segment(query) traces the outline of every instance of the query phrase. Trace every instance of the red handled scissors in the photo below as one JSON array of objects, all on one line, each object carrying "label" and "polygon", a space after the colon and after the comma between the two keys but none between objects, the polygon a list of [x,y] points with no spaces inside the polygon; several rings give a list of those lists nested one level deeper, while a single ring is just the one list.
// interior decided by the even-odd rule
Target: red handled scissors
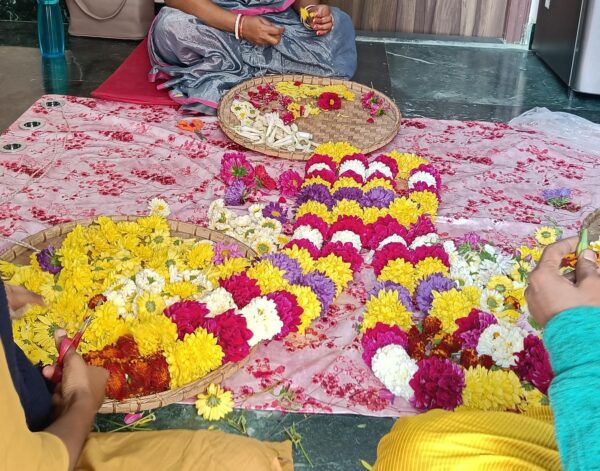
[{"label": "red handled scissors", "polygon": [[63,363],[65,355],[70,348],[77,349],[83,334],[91,322],[93,316],[86,316],[81,326],[72,339],[66,338],[62,340],[59,346],[59,355],[54,368],[54,372],[51,381],[56,384],[60,382],[62,378]]}]

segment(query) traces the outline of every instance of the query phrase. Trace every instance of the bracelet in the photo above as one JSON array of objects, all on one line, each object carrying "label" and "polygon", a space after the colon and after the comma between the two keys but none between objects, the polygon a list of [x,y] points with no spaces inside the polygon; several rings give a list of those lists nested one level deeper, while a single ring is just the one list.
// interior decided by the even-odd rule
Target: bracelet
[{"label": "bracelet", "polygon": [[240,40],[244,39],[243,34],[243,25],[245,17],[246,16],[242,16],[241,20],[240,18],[239,29],[239,40]]},{"label": "bracelet", "polygon": [[242,14],[237,14],[234,27],[234,34],[236,39],[240,41],[239,27],[242,16]]},{"label": "bracelet", "polygon": [[[309,17],[305,19],[302,20],[302,24],[304,25],[306,29],[313,30],[312,26],[310,22],[310,14]],[[311,4],[304,7],[304,10],[308,13],[318,5]]]}]

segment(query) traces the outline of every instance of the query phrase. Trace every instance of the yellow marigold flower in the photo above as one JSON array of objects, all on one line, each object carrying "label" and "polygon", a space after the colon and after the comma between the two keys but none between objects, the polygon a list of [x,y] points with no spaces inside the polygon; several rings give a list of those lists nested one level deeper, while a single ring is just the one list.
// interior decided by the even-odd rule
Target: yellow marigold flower
[{"label": "yellow marigold flower", "polygon": [[321,306],[317,296],[312,289],[306,286],[298,285],[290,285],[284,289],[290,292],[296,296],[298,304],[303,310],[301,317],[301,323],[298,328],[298,333],[303,334],[308,326],[312,323],[312,321],[320,316]]},{"label": "yellow marigold flower", "polygon": [[329,210],[325,204],[314,201],[307,201],[299,206],[296,213],[296,218],[300,218],[302,216],[306,214],[313,214],[318,216],[326,222],[329,223],[331,222],[331,216]]},{"label": "yellow marigold flower", "polygon": [[240,273],[246,269],[250,264],[249,259],[242,257],[236,257],[234,258],[229,258],[225,259],[223,263],[215,267],[216,271],[209,270],[207,274],[211,282],[216,283],[220,279],[225,279],[230,277],[235,274]]},{"label": "yellow marigold flower", "polygon": [[211,371],[221,366],[223,357],[223,349],[217,344],[217,340],[213,335],[202,328],[198,328],[194,333],[186,335],[182,341],[172,343],[165,348],[165,357],[168,364],[170,376],[170,388],[174,389],[192,382],[204,376]]},{"label": "yellow marigold flower", "polygon": [[17,269],[17,266],[9,262],[2,260],[0,260],[0,276],[2,280],[6,281],[13,277]]},{"label": "yellow marigold flower", "polygon": [[82,314],[87,308],[87,303],[90,299],[82,297],[71,291],[64,289],[57,297],[56,301],[49,305],[48,308],[49,313],[53,318],[61,320],[61,326],[70,332],[72,328],[76,331],[79,327],[82,319]]},{"label": "yellow marigold flower", "polygon": [[[120,233],[119,229],[117,225],[110,217],[105,216],[101,216],[96,219],[95,223],[99,229],[99,235],[109,242],[113,243],[117,241],[120,237]],[[93,226],[88,233],[93,231]]]},{"label": "yellow marigold flower", "polygon": [[197,269],[202,269],[207,267],[211,263],[214,256],[214,250],[213,245],[209,242],[200,242],[193,247],[188,254],[188,263],[190,268]]},{"label": "yellow marigold flower", "polygon": [[134,221],[122,221],[117,223],[117,227],[122,235],[130,235],[137,236],[140,234],[141,230],[140,226]]},{"label": "yellow marigold flower", "polygon": [[247,276],[255,280],[259,286],[263,295],[285,288],[288,284],[288,281],[283,277],[284,271],[275,266],[268,260],[262,260],[255,264],[247,270]]},{"label": "yellow marigold flower", "polygon": [[329,142],[319,145],[314,151],[315,155],[316,154],[326,155],[330,157],[338,164],[345,156],[360,153],[359,149],[351,145],[346,142]]},{"label": "yellow marigold flower", "polygon": [[416,282],[414,268],[412,264],[402,259],[396,259],[388,262],[381,272],[378,278],[379,281],[392,281],[406,287],[412,295],[416,286]]},{"label": "yellow marigold flower", "polygon": [[513,281],[509,277],[502,275],[495,275],[490,278],[486,287],[491,290],[493,290],[503,294],[503,295],[507,295],[508,291],[512,289],[513,285]]},{"label": "yellow marigold flower", "polygon": [[139,259],[143,261],[151,260],[154,255],[154,249],[152,246],[148,245],[139,245],[133,250],[133,254]]},{"label": "yellow marigold flower", "polygon": [[320,184],[324,185],[328,188],[331,188],[331,183],[328,181],[318,176],[314,177],[313,177],[305,179],[301,186],[301,188],[314,184]]},{"label": "yellow marigold flower", "polygon": [[474,286],[468,286],[462,288],[462,293],[465,298],[469,302],[474,306],[472,307],[478,307],[480,302],[481,295],[481,291],[478,287]]},{"label": "yellow marigold flower", "polygon": [[550,245],[554,243],[558,240],[559,236],[559,232],[556,228],[547,226],[543,226],[536,230],[534,237],[538,243],[544,246]]},{"label": "yellow marigold flower", "polygon": [[34,336],[33,321],[27,318],[23,318],[19,320],[13,321],[12,325],[13,329],[13,334],[15,342],[23,351],[29,360],[34,364],[50,365],[57,359],[57,353],[53,340],[52,346],[47,349],[42,348],[33,341]]},{"label": "yellow marigold flower", "polygon": [[307,249],[303,248],[299,248],[295,245],[290,247],[282,249],[281,252],[296,260],[300,265],[304,274],[306,274],[314,270],[315,260],[311,257],[310,253]]},{"label": "yellow marigold flower", "polygon": [[390,213],[402,226],[408,227],[417,221],[419,216],[417,204],[405,197],[397,197],[389,206]]},{"label": "yellow marigold flower", "polygon": [[155,215],[148,216],[137,218],[137,223],[140,229],[140,234],[144,236],[149,236],[153,239],[158,236],[169,237],[170,235],[170,230],[168,222],[165,218]]},{"label": "yellow marigold flower", "polygon": [[332,194],[338,190],[342,188],[358,188],[362,189],[362,185],[352,178],[348,177],[343,177],[336,180],[330,190]]},{"label": "yellow marigold flower", "polygon": [[508,320],[512,323],[514,323],[521,317],[521,313],[519,311],[512,309],[509,309],[498,312],[495,313],[496,317],[500,319],[504,319]]},{"label": "yellow marigold flower", "polygon": [[455,322],[458,318],[466,317],[474,307],[479,307],[479,298],[474,305],[464,292],[453,288],[451,290],[443,292],[433,292],[433,297],[432,306],[429,315],[439,318],[442,323],[442,327],[444,332],[450,333],[456,330],[457,326]]},{"label": "yellow marigold flower", "polygon": [[516,410],[523,404],[523,390],[519,378],[513,371],[507,370],[489,370],[479,365],[465,370],[465,387],[463,391],[463,403],[465,409],[488,411],[497,411]]},{"label": "yellow marigold flower", "polygon": [[44,299],[47,304],[55,302],[58,297],[63,290],[63,288],[60,284],[51,282],[53,283],[44,284],[42,285],[39,293]]},{"label": "yellow marigold flower", "polygon": [[230,413],[233,409],[233,400],[231,391],[225,390],[218,385],[210,384],[205,394],[198,394],[195,404],[198,414],[202,416],[205,420],[214,421],[220,420]]},{"label": "yellow marigold flower", "polygon": [[94,294],[94,285],[92,272],[89,265],[79,265],[69,269],[63,268],[58,276],[58,282],[68,291],[74,291],[83,295]]},{"label": "yellow marigold flower", "polygon": [[97,306],[93,314],[93,319],[82,338],[82,342],[80,346],[81,353],[85,353],[96,350],[100,350],[105,346],[115,343],[120,337],[129,333],[129,326],[127,322],[119,317],[117,305],[109,301]]},{"label": "yellow marigold flower", "polygon": [[15,272],[9,282],[10,284],[23,286],[31,291],[39,294],[42,290],[42,286],[52,284],[54,283],[54,276],[47,272],[43,272],[31,266],[27,265],[28,266],[19,267]]},{"label": "yellow marigold flower", "polygon": [[188,281],[175,282],[177,283],[168,284],[164,287],[163,291],[172,297],[174,296],[178,296],[182,299],[187,299],[198,293],[198,286],[193,283]]},{"label": "yellow marigold flower", "polygon": [[363,332],[367,329],[374,327],[379,322],[391,325],[397,325],[404,329],[409,329],[412,324],[412,316],[400,300],[396,291],[383,289],[378,292],[377,296],[372,296],[367,302],[365,306],[364,318],[361,327]]},{"label": "yellow marigold flower", "polygon": [[45,308],[38,306],[32,306],[28,309],[27,316],[30,320],[32,332],[32,336],[29,340],[45,351],[52,354],[56,354],[56,346],[54,338],[54,333],[57,329],[62,327],[54,316],[48,314]]},{"label": "yellow marigold flower", "polygon": [[363,190],[365,193],[374,188],[382,188],[390,190],[395,191],[394,187],[390,181],[383,178],[377,177],[370,180],[363,186]]},{"label": "yellow marigold flower", "polygon": [[366,207],[363,211],[363,220],[365,224],[371,224],[375,222],[380,218],[384,217],[390,213],[388,208]]},{"label": "yellow marigold flower", "polygon": [[138,346],[139,350],[142,355],[150,355],[160,351],[165,351],[177,343],[178,336],[176,325],[168,318],[162,314],[154,315],[145,315],[140,316],[137,320],[129,321],[129,328]]},{"label": "yellow marigold flower", "polygon": [[69,251],[85,252],[88,244],[88,237],[84,229],[81,225],[77,225],[74,229],[69,232],[66,237],[61,244],[61,249],[56,252]]},{"label": "yellow marigold flower", "polygon": [[344,262],[343,259],[334,254],[330,254],[326,257],[318,258],[315,264],[315,269],[322,272],[334,282],[336,286],[336,295],[339,295],[353,278],[353,274],[350,263]]},{"label": "yellow marigold flower", "polygon": [[418,206],[418,210],[419,214],[425,214],[429,215],[433,222],[435,222],[439,205],[439,201],[435,193],[428,191],[420,191],[416,192],[411,192],[409,197],[411,201],[415,202]]},{"label": "yellow marigold flower", "polygon": [[424,279],[433,274],[438,273],[448,276],[449,272],[448,268],[440,259],[432,257],[427,257],[415,265],[415,277],[418,281]]},{"label": "yellow marigold flower", "polygon": [[422,164],[427,163],[427,160],[421,157],[414,154],[408,153],[400,153],[396,151],[393,151],[387,155],[397,161],[399,171],[398,174],[399,179],[407,180],[409,176],[411,171],[416,168]]},{"label": "yellow marigold flower", "polygon": [[165,301],[162,295],[149,292],[143,292],[134,298],[134,310],[138,317],[142,317],[148,315],[161,315],[166,306]]},{"label": "yellow marigold flower", "polygon": [[344,216],[354,216],[358,217],[362,219],[363,215],[363,209],[359,202],[352,200],[344,199],[337,202],[337,203],[332,210],[332,215],[331,222],[336,221],[339,217]]}]

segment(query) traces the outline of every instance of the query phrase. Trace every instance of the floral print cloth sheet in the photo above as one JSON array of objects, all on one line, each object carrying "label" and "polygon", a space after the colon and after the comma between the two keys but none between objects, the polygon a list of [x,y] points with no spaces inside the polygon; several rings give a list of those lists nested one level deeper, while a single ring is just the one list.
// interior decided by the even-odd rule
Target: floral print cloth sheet
[{"label": "floral print cloth sheet", "polygon": [[[173,218],[206,226],[208,204],[224,194],[224,185],[216,179],[224,151],[241,149],[223,135],[215,118],[205,118],[203,138],[175,128],[181,117],[173,108],[115,103],[75,97],[47,96],[40,99],[0,137],[0,147],[15,142],[25,146],[15,152],[0,152],[0,249],[7,249],[11,239],[18,240],[55,224],[102,214],[145,214],[149,199],[163,197],[171,206]],[[600,189],[592,183],[600,174],[598,154],[590,145],[575,138],[557,137],[539,127],[492,123],[448,121],[425,119],[405,119],[399,135],[384,149],[418,153],[431,161],[442,173],[444,188],[437,227],[447,238],[475,230],[500,245],[511,246],[526,240],[538,225],[555,222],[568,234],[575,232],[582,217],[600,203]],[[233,390],[237,406],[252,409],[272,409],[300,412],[351,413],[378,416],[396,416],[416,413],[409,404],[390,395],[363,362],[356,329],[373,277],[367,269],[330,309],[327,316],[316,321],[304,336],[296,335],[262,345],[252,356],[247,365],[224,383]],[[542,189],[572,188],[572,199],[581,207],[580,211],[559,210],[544,204]],[[272,177],[292,167],[302,173],[303,163],[279,160],[248,152],[251,161],[264,164]],[[23,122],[37,120],[44,124],[35,130],[22,129]],[[49,109],[42,105],[50,99],[65,105]],[[274,193],[263,199],[276,201],[280,194]]]}]

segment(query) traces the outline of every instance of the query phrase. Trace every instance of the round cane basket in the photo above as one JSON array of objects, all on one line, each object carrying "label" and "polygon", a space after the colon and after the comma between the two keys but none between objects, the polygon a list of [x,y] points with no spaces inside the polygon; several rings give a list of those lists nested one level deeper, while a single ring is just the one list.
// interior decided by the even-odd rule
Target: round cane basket
[{"label": "round cane basket", "polygon": [[[225,134],[233,141],[242,146],[260,153],[284,159],[305,161],[310,158],[311,153],[286,151],[275,149],[264,144],[254,144],[233,129],[241,124],[230,108],[235,99],[248,100],[247,92],[259,85],[288,81],[321,86],[334,85],[344,85],[356,95],[355,101],[343,101],[342,108],[336,111],[322,112],[315,116],[297,119],[296,123],[301,131],[313,134],[313,141],[317,143],[334,142],[348,142],[365,153],[370,153],[386,145],[396,136],[401,126],[401,113],[393,101],[382,93],[355,82],[331,78],[302,75],[271,75],[249,80],[239,84],[222,97],[218,109],[219,122]],[[389,108],[389,112],[383,116],[374,118],[374,123],[368,123],[369,113],[363,108],[360,98],[363,93],[371,91],[383,98]]]},{"label": "round cane basket", "polygon": [[590,242],[592,242],[600,240],[600,209],[598,209],[588,215],[583,222],[582,228],[588,228],[588,237]]},{"label": "round cane basket", "polygon": [[[211,383],[218,384],[244,366],[248,358],[239,362],[226,364],[194,382],[176,389],[141,397],[134,397],[121,401],[106,399],[100,409],[100,413],[132,413],[157,408],[185,400],[203,392]],[[216,231],[192,224],[169,220],[171,235],[176,237],[232,243],[237,244],[246,258],[253,258],[257,255],[251,248],[233,238]],[[87,226],[92,224],[96,219],[85,219],[57,225],[35,234],[25,239],[23,243],[41,250],[49,245],[60,246],[66,235],[78,225]],[[0,259],[17,264],[28,264],[32,249],[19,245],[15,245],[0,255]],[[115,221],[135,221],[139,216],[110,216]]]}]

